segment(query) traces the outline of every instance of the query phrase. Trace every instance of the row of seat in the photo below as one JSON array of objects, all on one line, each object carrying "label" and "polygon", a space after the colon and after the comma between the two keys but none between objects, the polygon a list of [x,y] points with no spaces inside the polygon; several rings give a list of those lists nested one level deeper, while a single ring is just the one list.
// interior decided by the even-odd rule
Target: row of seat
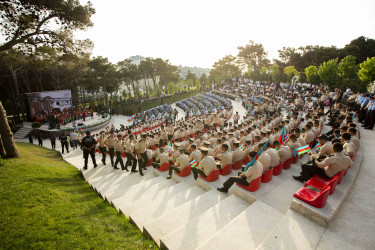
[{"label": "row of seat", "polygon": [[[314,207],[319,208],[323,208],[327,202],[328,196],[333,194],[337,185],[341,184],[343,177],[347,174],[348,168],[339,172],[331,179],[326,179],[318,175],[315,175],[306,182],[304,186],[299,189],[293,196],[293,197],[298,199]],[[315,191],[306,187],[311,186],[315,188],[321,191]],[[355,155],[351,158],[354,162]]]}]

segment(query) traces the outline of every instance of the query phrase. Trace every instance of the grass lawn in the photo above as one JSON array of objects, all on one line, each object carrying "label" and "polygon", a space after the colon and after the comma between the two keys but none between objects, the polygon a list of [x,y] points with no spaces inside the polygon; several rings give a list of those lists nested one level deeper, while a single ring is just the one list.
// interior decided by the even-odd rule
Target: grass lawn
[{"label": "grass lawn", "polygon": [[0,248],[31,249],[40,248],[69,249],[76,248],[83,249],[142,249],[157,248],[153,241],[146,239],[141,233],[136,226],[132,225],[125,216],[118,213],[114,207],[100,198],[97,194],[83,179],[78,170],[63,160],[58,152],[26,143],[16,143],[21,155],[18,159],[0,159]]}]

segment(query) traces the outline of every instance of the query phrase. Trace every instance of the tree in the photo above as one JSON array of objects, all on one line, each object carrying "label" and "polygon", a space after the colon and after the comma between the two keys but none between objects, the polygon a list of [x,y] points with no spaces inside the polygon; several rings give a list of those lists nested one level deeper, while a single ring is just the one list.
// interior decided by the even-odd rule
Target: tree
[{"label": "tree", "polygon": [[356,63],[358,64],[363,62],[369,57],[375,57],[375,40],[373,39],[367,38],[363,36],[361,36],[353,40],[342,49],[343,50],[343,54],[347,55],[351,55],[355,57],[356,59]]},{"label": "tree", "polygon": [[267,53],[261,43],[256,43],[250,39],[249,43],[244,46],[245,47],[241,46],[237,47],[239,51],[238,55],[237,55],[239,63],[244,69],[245,65],[248,69],[249,68],[253,67],[254,71],[259,69],[263,66],[267,66],[269,65],[269,61],[267,58]]},{"label": "tree", "polygon": [[202,85],[207,87],[208,83],[208,79],[205,73],[203,73],[199,79],[201,84],[202,84]]},{"label": "tree", "polygon": [[198,78],[197,77],[193,72],[192,74],[190,70],[189,69],[185,79],[188,80],[190,79],[194,81]]},{"label": "tree", "polygon": [[171,94],[175,94],[176,90],[176,84],[173,82],[169,82],[167,85],[167,89],[170,95]]},{"label": "tree", "polygon": [[367,84],[371,83],[371,82],[375,81],[375,57],[371,57],[373,58],[367,58],[367,60],[360,64],[360,69],[358,73],[360,80],[361,80]]},{"label": "tree", "polygon": [[2,0],[0,7],[2,13],[1,18],[0,29],[2,34],[5,38],[5,43],[0,45],[0,52],[16,47],[30,50],[41,45],[49,45],[53,47],[65,47],[65,41],[61,31],[70,30],[83,30],[93,25],[90,19],[95,12],[90,1],[85,5],[81,5],[78,0],[48,0],[42,1],[20,0]]},{"label": "tree", "polygon": [[210,76],[216,84],[220,84],[222,80],[227,81],[227,82],[233,80],[231,79],[237,78],[241,75],[241,71],[237,64],[236,63],[236,57],[229,55],[225,56],[225,57],[214,63],[213,68],[210,72]]},{"label": "tree", "polygon": [[312,83],[313,84],[319,84],[321,82],[320,78],[318,74],[318,67],[312,65],[306,68],[305,69],[305,74],[308,82]]},{"label": "tree", "polygon": [[0,103],[0,139],[2,140],[2,144],[5,150],[7,157],[11,157],[11,158],[20,156],[16,146],[13,138],[13,134],[9,126],[5,110],[4,109],[1,102]]},{"label": "tree", "polygon": [[341,83],[339,75],[338,62],[338,58],[336,58],[323,63],[319,67],[318,74],[320,77],[323,83],[333,88],[337,88],[341,86]]},{"label": "tree", "polygon": [[359,67],[356,63],[356,58],[353,56],[349,55],[342,59],[339,64],[339,75],[341,78],[344,85],[350,87],[352,90],[357,91],[365,89],[365,84],[361,83],[361,82],[358,76]]},{"label": "tree", "polygon": [[290,82],[291,80],[294,76],[298,76],[300,72],[298,72],[294,66],[286,66],[288,67],[284,68],[284,73],[288,76],[289,80]]}]

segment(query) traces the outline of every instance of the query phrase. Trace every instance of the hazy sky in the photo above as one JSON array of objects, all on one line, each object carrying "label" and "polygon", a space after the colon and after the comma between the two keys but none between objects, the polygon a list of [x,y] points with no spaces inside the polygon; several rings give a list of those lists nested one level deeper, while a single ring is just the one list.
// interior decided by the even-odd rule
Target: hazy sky
[{"label": "hazy sky", "polygon": [[263,44],[270,60],[279,56],[277,50],[284,46],[295,47],[310,45],[318,45],[343,47],[347,43],[361,35],[375,39],[375,0],[340,1],[336,0],[318,0],[314,1],[296,0],[255,1],[249,0],[229,0],[225,1],[217,0],[192,0],[188,1],[172,0],[91,0],[96,10],[96,14],[92,18],[94,27],[85,32],[77,32],[77,39],[89,38],[96,44],[92,55],[108,57],[114,63],[134,55],[157,57],[168,59],[173,65],[193,66],[211,68],[214,62],[228,54],[237,55],[237,46],[243,46],[250,40]]}]

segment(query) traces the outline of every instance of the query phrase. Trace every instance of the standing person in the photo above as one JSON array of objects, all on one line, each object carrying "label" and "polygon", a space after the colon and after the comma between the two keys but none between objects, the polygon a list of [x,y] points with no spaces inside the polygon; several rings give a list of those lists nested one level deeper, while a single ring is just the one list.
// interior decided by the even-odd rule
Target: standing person
[{"label": "standing person", "polygon": [[33,139],[31,133],[28,134],[29,143],[33,144]]},{"label": "standing person", "polygon": [[110,130],[109,137],[106,138],[105,143],[108,148],[111,162],[111,166],[115,165],[114,164],[114,148],[116,140],[115,135],[114,137],[114,133],[115,132],[111,131]]},{"label": "standing person", "polygon": [[168,123],[166,130],[168,134],[168,142],[169,140],[172,144],[173,134],[174,136],[174,130],[172,126],[171,127],[171,123]]},{"label": "standing person", "polygon": [[105,164],[106,166],[106,158],[107,152],[105,142],[107,137],[106,136],[104,132],[105,131],[101,131],[100,133],[99,142],[99,149],[102,155],[102,160],[101,160],[104,166]]},{"label": "standing person", "polygon": [[42,134],[38,134],[38,144],[39,146],[43,146],[43,141],[41,135]]},{"label": "standing person", "polygon": [[73,148],[77,149],[78,145],[78,141],[77,139],[78,135],[74,130],[70,135],[70,140],[72,144],[72,148],[75,149]]},{"label": "standing person", "polygon": [[234,124],[238,124],[238,122],[240,118],[239,113],[238,115],[238,110],[234,116],[233,115]]},{"label": "standing person", "polygon": [[127,157],[127,160],[125,166],[125,170],[128,171],[128,167],[129,165],[132,166],[131,171],[132,172],[139,172],[136,170],[137,160],[135,155],[134,146],[135,138],[133,134],[129,134],[128,140],[127,140],[125,148]]},{"label": "standing person", "polygon": [[135,150],[138,158],[139,171],[140,175],[144,175],[142,171],[144,168],[146,171],[146,166],[148,162],[148,158],[146,150],[147,148],[147,134],[145,133],[141,133],[141,137],[143,137],[139,140],[138,141],[135,146]]},{"label": "standing person", "polygon": [[120,134],[117,135],[117,140],[115,144],[114,148],[116,152],[116,160],[114,165],[114,169],[120,169],[117,166],[118,163],[120,163],[121,169],[124,170],[125,170],[125,167],[122,158],[122,153],[125,151],[122,142],[122,135]]},{"label": "standing person", "polygon": [[59,137],[60,143],[61,141],[62,154],[64,154],[64,146],[66,149],[67,153],[69,153],[68,142],[68,138],[66,134],[66,132],[62,132],[64,133]]},{"label": "standing person", "polygon": [[95,139],[90,135],[90,131],[88,131],[87,130],[86,135],[82,140],[82,146],[84,158],[84,170],[87,170],[88,158],[90,154],[94,167],[95,169],[97,166],[95,158],[95,147],[97,143]]},{"label": "standing person", "polygon": [[85,121],[85,117],[86,115],[84,110],[82,114],[83,120],[84,121]]},{"label": "standing person", "polygon": [[55,149],[56,143],[56,137],[52,134],[50,137],[51,145],[52,149]]}]

